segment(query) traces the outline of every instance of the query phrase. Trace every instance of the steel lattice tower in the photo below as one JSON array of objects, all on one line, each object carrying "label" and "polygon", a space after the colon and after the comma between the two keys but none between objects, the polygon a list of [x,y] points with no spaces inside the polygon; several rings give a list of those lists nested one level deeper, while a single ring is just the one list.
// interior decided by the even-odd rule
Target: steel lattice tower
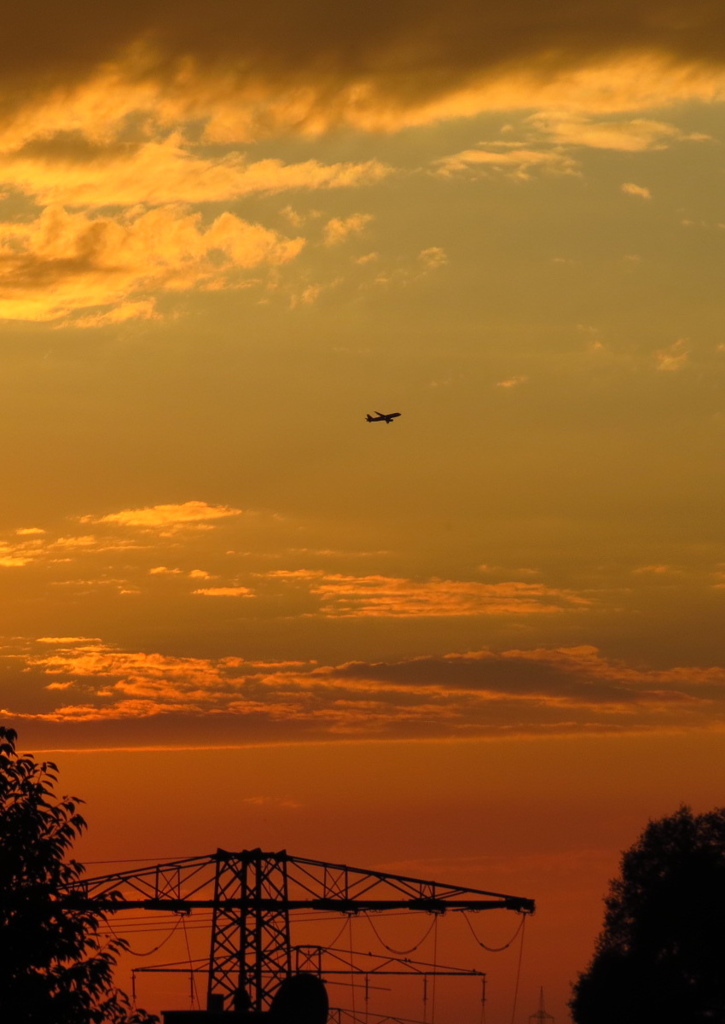
[{"label": "steel lattice tower", "polygon": [[539,1008],[535,1013],[529,1016],[529,1020],[530,1024],[554,1024],[555,1020],[553,1016],[546,1012],[544,1002],[544,993],[543,986],[540,990]]},{"label": "steel lattice tower", "polygon": [[235,854],[218,851],[216,863],[208,993],[209,1005],[213,996],[223,995],[225,1002],[239,1000],[239,994],[246,993],[247,1007],[259,1012],[267,1008],[280,980],[290,974],[290,935],[287,862],[285,854],[264,854],[259,849]]}]

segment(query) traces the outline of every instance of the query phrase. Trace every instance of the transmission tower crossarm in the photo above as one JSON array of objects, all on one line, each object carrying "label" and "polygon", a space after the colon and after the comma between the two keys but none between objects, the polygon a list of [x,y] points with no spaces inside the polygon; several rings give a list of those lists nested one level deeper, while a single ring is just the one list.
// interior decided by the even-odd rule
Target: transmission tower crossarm
[{"label": "transmission tower crossarm", "polygon": [[288,900],[258,899],[251,897],[230,900],[157,898],[136,900],[123,897],[96,898],[73,894],[63,898],[64,905],[74,909],[91,909],[104,912],[139,909],[180,913],[188,913],[194,910],[205,909],[264,911],[287,911],[312,910],[351,914],[397,910],[422,911],[439,914],[451,910],[477,911],[495,909],[506,909],[529,913],[533,910],[532,902],[508,897],[501,900],[455,900],[433,899],[387,900],[352,900],[348,899]]},{"label": "transmission tower crossarm", "polygon": [[[213,877],[218,870],[232,870],[265,862],[284,868],[288,876],[290,892],[295,891],[285,902],[287,910],[319,910],[354,914],[361,911],[414,910],[441,913],[447,910],[477,910],[505,909],[528,914],[535,911],[534,900],[508,894],[470,888],[395,874],[291,856],[284,851],[269,854],[257,849],[235,853],[223,850],[207,856],[187,858],[84,880],[69,887],[67,899],[87,900],[86,905],[100,910],[141,909],[185,912],[195,909],[212,909],[219,904],[218,894],[212,892]],[[255,902],[252,893],[245,894],[246,907],[262,910],[271,909],[269,903]],[[275,893],[275,909],[281,909],[280,899]]]},{"label": "transmission tower crossarm", "polygon": [[[414,877],[301,858],[288,855],[289,869],[298,868],[290,874],[298,885],[305,885],[305,874],[311,891],[318,891],[321,886],[326,894],[336,899],[345,896],[359,898],[380,887],[391,888],[413,900],[434,900],[445,901],[446,907],[454,907],[456,898],[462,901],[457,909],[496,909],[501,907],[531,914],[535,909],[533,900],[501,893],[421,879]],[[477,907],[470,906],[475,900],[486,897],[497,902],[492,906],[482,904]],[[409,902],[405,907],[412,909]]]}]

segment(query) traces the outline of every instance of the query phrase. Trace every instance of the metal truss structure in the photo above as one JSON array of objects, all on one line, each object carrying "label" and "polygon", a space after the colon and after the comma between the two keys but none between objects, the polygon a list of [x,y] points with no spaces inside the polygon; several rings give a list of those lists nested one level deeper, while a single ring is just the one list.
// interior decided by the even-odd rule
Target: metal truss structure
[{"label": "metal truss structure", "polygon": [[473,977],[485,977],[484,972],[474,970],[428,963],[395,956],[388,956],[314,945],[293,947],[293,957],[294,971],[312,973],[322,976],[337,975],[360,975],[364,977],[397,975],[427,977],[434,976]]},{"label": "metal truss structure", "polygon": [[[525,898],[291,856],[284,851],[268,853],[258,849],[235,852],[220,850],[209,856],[184,859],[87,879],[68,888],[63,902],[107,913],[133,909],[185,913],[198,909],[212,910],[211,946],[208,967],[207,1006],[267,1011],[280,983],[295,970],[310,970],[316,962],[315,973],[342,972],[342,967],[323,968],[321,947],[292,947],[289,913],[299,910],[314,910],[352,915],[393,910],[421,911],[438,915],[450,910],[479,911],[499,908],[526,914],[534,912],[534,901]],[[394,971],[390,962],[385,973],[416,973],[412,961],[398,961],[409,966]],[[382,973],[381,969],[353,973]]]},{"label": "metal truss structure", "polygon": [[[477,977],[485,979],[485,972],[474,969],[454,967],[413,960],[406,957],[400,957],[314,945],[291,946],[291,973],[310,973],[322,977],[340,975],[361,977],[367,986],[372,976],[415,976],[423,978],[436,976],[465,977]],[[132,975],[152,973],[209,974],[210,960],[197,961],[182,961],[133,969]]]}]

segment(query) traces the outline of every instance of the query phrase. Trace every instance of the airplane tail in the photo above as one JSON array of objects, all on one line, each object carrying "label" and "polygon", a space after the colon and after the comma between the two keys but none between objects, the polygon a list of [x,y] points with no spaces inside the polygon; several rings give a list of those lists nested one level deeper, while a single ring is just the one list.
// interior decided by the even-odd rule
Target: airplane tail
[{"label": "airplane tail", "polygon": [[369,414],[366,415],[366,420],[367,422],[371,422],[373,421],[373,417]]}]

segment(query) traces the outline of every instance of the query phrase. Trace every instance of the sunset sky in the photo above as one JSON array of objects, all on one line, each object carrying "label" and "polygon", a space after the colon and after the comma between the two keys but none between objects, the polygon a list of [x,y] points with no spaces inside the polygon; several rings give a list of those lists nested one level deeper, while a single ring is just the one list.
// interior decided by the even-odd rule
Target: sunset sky
[{"label": "sunset sky", "polygon": [[[725,804],[724,473],[725,8],[708,0],[454,0],[199,2],[54,3],[30,0],[6,10],[0,46],[0,296],[4,489],[0,507],[1,707],[24,749],[55,752],[65,788],[87,798],[91,831],[80,852],[93,861],[261,847],[532,896],[540,908],[529,924],[516,1021],[527,1021],[544,984],[549,1011],[564,1022],[570,983],[590,958],[607,880],[649,816]],[[489,1024],[510,1021],[515,956],[475,960],[489,975]],[[477,1024],[476,999],[468,1017],[439,1010],[441,1024]],[[374,411],[402,413],[392,425],[365,422]],[[497,936],[518,922],[491,918]]]}]

